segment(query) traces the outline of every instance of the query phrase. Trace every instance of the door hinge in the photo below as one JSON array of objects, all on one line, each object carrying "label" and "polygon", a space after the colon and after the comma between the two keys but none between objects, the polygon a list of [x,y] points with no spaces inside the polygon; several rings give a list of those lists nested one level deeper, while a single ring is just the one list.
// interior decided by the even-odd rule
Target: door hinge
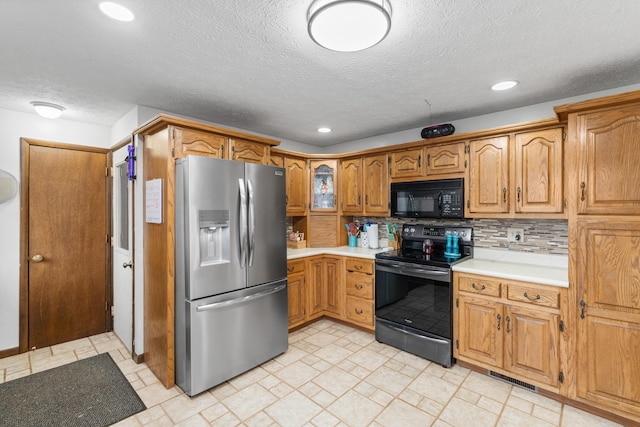
[{"label": "door hinge", "polygon": [[565,197],[564,202],[564,207],[565,209],[568,208],[568,201]]},{"label": "door hinge", "polygon": [[467,200],[467,208],[470,208],[470,200]]},{"label": "door hinge", "polygon": [[108,311],[108,301],[105,301],[105,312]]},{"label": "door hinge", "polygon": [[560,320],[559,324],[559,328],[560,332],[564,332],[565,327],[564,325],[564,321],[562,320]]},{"label": "door hinge", "polygon": [[113,316],[114,316],[114,308],[113,304],[110,308],[110,315]]},{"label": "door hinge", "polygon": [[459,306],[459,300],[460,299],[456,298],[456,308],[460,307]]},{"label": "door hinge", "polygon": [[113,177],[113,168],[111,167],[106,167],[105,170],[105,177]]},{"label": "door hinge", "polygon": [[456,339],[456,349],[459,349],[459,341],[460,340]]},{"label": "door hinge", "polygon": [[566,141],[567,135],[567,134],[563,129],[562,136],[562,140],[565,141]]},{"label": "door hinge", "polygon": [[465,170],[467,168],[468,162],[465,158],[464,166]]},{"label": "door hinge", "polygon": [[559,374],[558,379],[560,383],[563,383],[564,381],[564,373],[561,371]]},{"label": "door hinge", "polygon": [[106,235],[106,239],[105,242],[107,245],[111,245],[112,240],[111,235]]},{"label": "door hinge", "polygon": [[469,153],[470,151],[470,147],[469,145],[465,145],[464,153],[465,151],[465,153]]},{"label": "door hinge", "polygon": [[171,155],[174,159],[175,157],[175,148],[171,148]]},{"label": "door hinge", "polygon": [[175,139],[175,128],[172,127],[172,138]]}]

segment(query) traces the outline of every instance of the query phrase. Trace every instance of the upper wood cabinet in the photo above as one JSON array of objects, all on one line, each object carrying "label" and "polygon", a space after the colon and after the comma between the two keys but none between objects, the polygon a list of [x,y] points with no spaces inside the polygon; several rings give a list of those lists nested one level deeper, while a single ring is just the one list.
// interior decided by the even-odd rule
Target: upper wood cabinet
[{"label": "upper wood cabinet", "polygon": [[312,160],[309,162],[310,172],[311,195],[310,208],[311,211],[337,212],[338,208],[337,201],[337,160]]},{"label": "upper wood cabinet", "polygon": [[279,153],[275,153],[271,152],[269,158],[269,165],[279,167],[283,167],[284,169],[284,155]]},{"label": "upper wood cabinet", "polygon": [[269,146],[264,144],[249,141],[236,138],[229,139],[230,159],[249,163],[268,164],[269,156]]},{"label": "upper wood cabinet", "polygon": [[563,128],[558,128],[515,134],[515,211],[521,213],[559,213],[563,211],[563,173]]},{"label": "upper wood cabinet", "polygon": [[363,193],[363,184],[362,157],[356,157],[358,158],[344,159],[340,161],[340,184],[341,189],[340,194],[341,205],[340,207],[344,215],[361,215],[363,211],[362,197]]},{"label": "upper wood cabinet", "polygon": [[175,158],[183,158],[189,155],[195,155],[223,159],[227,158],[225,149],[227,145],[228,138],[222,135],[214,134],[205,131],[193,129],[169,126],[169,132],[172,139],[173,139],[174,153]]},{"label": "upper wood cabinet", "polygon": [[308,201],[307,197],[308,193],[308,176],[307,163],[305,159],[286,156],[284,160],[284,165],[286,172],[286,210],[288,216],[296,216],[305,215],[307,212]]},{"label": "upper wood cabinet", "polygon": [[427,178],[446,178],[450,175],[460,175],[465,173],[465,145],[462,141],[458,143],[430,146],[425,146],[426,162],[425,170]]},{"label": "upper wood cabinet", "polygon": [[420,148],[409,149],[398,151],[390,152],[390,175],[392,180],[407,178],[424,178],[423,161],[424,147],[418,147]]},{"label": "upper wood cabinet", "polygon": [[469,173],[465,188],[467,203],[467,212],[471,214],[486,213],[507,213],[509,209],[509,197],[508,193],[509,181],[509,154],[508,149],[509,139],[508,135],[469,141]]},{"label": "upper wood cabinet", "polygon": [[386,153],[381,155],[367,156],[363,157],[364,185],[363,184],[365,198],[364,203],[364,213],[367,215],[388,215],[390,210],[389,203],[389,186],[388,157]]},{"label": "upper wood cabinet", "polygon": [[626,107],[586,113],[576,115],[577,165],[578,170],[577,183],[573,183],[572,191],[578,191],[578,214],[640,215],[640,103]]},{"label": "upper wood cabinet", "polygon": [[561,217],[563,212],[563,127],[545,129],[469,141],[468,177],[465,190],[467,194],[467,206],[466,215],[474,217],[485,215],[511,217],[526,214],[546,215],[550,217]]}]

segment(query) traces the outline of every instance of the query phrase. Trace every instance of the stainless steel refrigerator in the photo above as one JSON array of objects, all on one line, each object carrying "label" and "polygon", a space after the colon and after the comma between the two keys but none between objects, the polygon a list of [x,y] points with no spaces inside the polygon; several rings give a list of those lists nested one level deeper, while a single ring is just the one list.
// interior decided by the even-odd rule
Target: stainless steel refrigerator
[{"label": "stainless steel refrigerator", "polygon": [[195,395],[259,365],[288,349],[288,318],[286,242],[285,172],[282,168],[194,156],[176,161],[175,214],[176,227],[175,304],[175,361],[177,385],[189,395]]}]

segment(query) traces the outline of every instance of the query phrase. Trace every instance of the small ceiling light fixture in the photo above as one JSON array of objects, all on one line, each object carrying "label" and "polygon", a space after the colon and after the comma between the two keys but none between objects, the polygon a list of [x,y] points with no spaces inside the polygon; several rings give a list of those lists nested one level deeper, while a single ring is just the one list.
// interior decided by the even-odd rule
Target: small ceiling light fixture
[{"label": "small ceiling light fixture", "polygon": [[51,103],[45,102],[35,101],[29,102],[34,108],[37,113],[41,116],[46,118],[53,119],[59,118],[65,110],[65,108],[59,105]]},{"label": "small ceiling light fixture", "polygon": [[111,18],[116,20],[125,22],[129,22],[134,20],[134,14],[130,10],[123,6],[119,4],[111,2],[101,2],[99,5],[100,10],[105,14]]},{"label": "small ceiling light fixture", "polygon": [[318,132],[323,133],[328,133],[332,131],[332,129],[327,127],[321,127],[317,129]]},{"label": "small ceiling light fixture", "polygon": [[345,52],[354,52],[370,48],[383,40],[391,29],[391,6],[388,0],[315,0],[311,5],[308,11],[308,31],[310,36],[317,44],[330,50]]},{"label": "small ceiling light fixture", "polygon": [[516,86],[519,82],[517,81],[504,81],[495,84],[491,86],[491,89],[495,91],[499,91],[506,90],[510,89]]}]

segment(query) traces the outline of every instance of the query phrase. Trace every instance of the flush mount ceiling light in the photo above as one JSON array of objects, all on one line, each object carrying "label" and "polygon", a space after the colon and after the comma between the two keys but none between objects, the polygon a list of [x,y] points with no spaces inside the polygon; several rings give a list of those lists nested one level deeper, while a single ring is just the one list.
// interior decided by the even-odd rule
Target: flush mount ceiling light
[{"label": "flush mount ceiling light", "polygon": [[34,101],[30,102],[30,103],[38,114],[43,117],[53,119],[59,118],[65,110],[65,108],[59,105],[51,103],[46,102]]},{"label": "flush mount ceiling light", "polygon": [[111,2],[101,2],[99,5],[100,10],[105,14],[111,18],[117,20],[126,22],[133,21],[134,17],[133,13],[125,7],[119,4]]},{"label": "flush mount ceiling light", "polygon": [[495,91],[499,91],[506,90],[510,89],[514,87],[518,84],[518,81],[504,81],[495,84],[491,86],[491,89]]},{"label": "flush mount ceiling light", "polygon": [[316,130],[320,133],[328,133],[332,131],[332,129],[327,127],[321,127]]},{"label": "flush mount ceiling light", "polygon": [[372,47],[384,39],[390,30],[391,22],[391,6],[388,0],[315,0],[311,5],[308,11],[308,31],[310,36],[317,44],[330,50],[345,52],[353,52],[363,50]]}]

